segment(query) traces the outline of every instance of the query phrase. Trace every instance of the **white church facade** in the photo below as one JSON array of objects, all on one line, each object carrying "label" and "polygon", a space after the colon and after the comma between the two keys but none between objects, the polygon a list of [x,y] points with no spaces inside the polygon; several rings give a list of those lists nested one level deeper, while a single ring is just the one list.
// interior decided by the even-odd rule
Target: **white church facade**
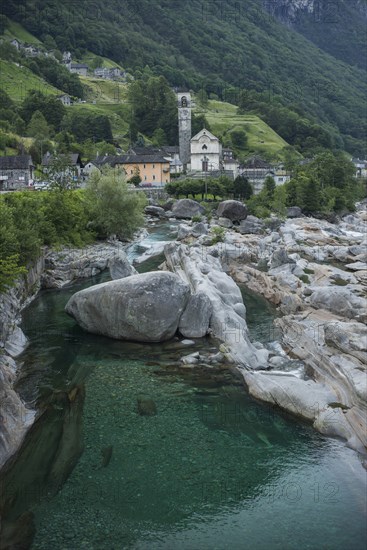
[{"label": "white church facade", "polygon": [[222,146],[218,138],[214,136],[211,132],[204,128],[192,138],[190,143],[191,171],[200,172],[208,172],[221,170],[223,166],[222,161]]}]

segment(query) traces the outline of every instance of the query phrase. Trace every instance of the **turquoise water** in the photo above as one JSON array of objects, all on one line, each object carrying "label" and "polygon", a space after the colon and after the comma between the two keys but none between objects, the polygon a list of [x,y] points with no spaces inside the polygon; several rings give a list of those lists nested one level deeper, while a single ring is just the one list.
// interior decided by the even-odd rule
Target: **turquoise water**
[{"label": "turquoise water", "polygon": [[[358,456],[341,442],[326,438],[290,416],[258,403],[247,395],[240,379],[226,367],[180,369],[177,358],[195,350],[214,351],[218,343],[210,339],[198,340],[193,347],[185,347],[177,340],[165,344],[145,345],[119,342],[86,334],[63,311],[66,301],[77,289],[101,279],[96,279],[59,291],[44,291],[24,314],[24,329],[32,342],[23,357],[27,367],[18,388],[28,401],[41,403],[45,411],[40,427],[29,439],[29,446],[18,461],[19,467],[9,474],[9,488],[17,474],[28,489],[13,506],[13,516],[25,510],[33,511],[36,530],[32,550],[123,549],[211,550],[216,549],[361,549],[366,547],[366,477]],[[244,292],[253,339],[266,340],[268,327],[275,312],[254,295]],[[152,416],[140,416],[137,407],[137,398],[153,399],[157,413]],[[166,240],[166,229],[158,227],[151,240]],[[113,447],[109,463],[104,465],[101,450]],[[55,467],[66,460],[64,469]]]}]

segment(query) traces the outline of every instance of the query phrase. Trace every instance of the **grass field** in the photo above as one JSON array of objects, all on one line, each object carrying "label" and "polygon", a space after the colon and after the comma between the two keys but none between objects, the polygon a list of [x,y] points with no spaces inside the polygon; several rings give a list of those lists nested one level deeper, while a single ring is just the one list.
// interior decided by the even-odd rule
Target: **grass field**
[{"label": "grass field", "polygon": [[119,104],[126,101],[127,87],[125,83],[97,78],[91,77],[84,77],[80,76],[79,78],[86,89],[86,99],[89,103],[95,101],[99,104]]},{"label": "grass field", "polygon": [[9,27],[4,31],[4,37],[11,40],[15,38],[20,42],[39,46],[43,43],[23,28],[20,24],[13,21],[10,21]]},{"label": "grass field", "polygon": [[88,52],[82,57],[81,62],[91,66],[97,57],[102,59],[104,61],[101,65],[102,67],[109,68],[117,67],[121,69],[124,69],[119,64],[115,62],[108,58],[97,56],[91,52]]},{"label": "grass field", "polygon": [[44,80],[36,75],[27,68],[25,67],[19,66],[13,62],[7,61],[0,59],[0,87],[15,101],[22,101],[30,90],[38,90],[48,95],[51,94],[59,94],[63,92],[45,82]]},{"label": "grass field", "polygon": [[80,110],[93,112],[97,114],[106,115],[110,119],[113,136],[119,143],[122,148],[128,147],[129,143],[129,138],[128,134],[129,130],[129,109],[127,104],[87,104],[75,104],[67,108],[73,110]]},{"label": "grass field", "polygon": [[220,139],[224,141],[229,138],[231,131],[241,129],[245,131],[248,137],[247,147],[241,152],[243,157],[256,153],[260,154],[265,153],[275,158],[282,159],[282,149],[288,145],[281,137],[256,115],[237,115],[237,106],[227,103],[213,100],[209,100],[208,107],[204,110],[199,108],[195,109],[197,113],[203,113],[208,121],[212,132]]}]

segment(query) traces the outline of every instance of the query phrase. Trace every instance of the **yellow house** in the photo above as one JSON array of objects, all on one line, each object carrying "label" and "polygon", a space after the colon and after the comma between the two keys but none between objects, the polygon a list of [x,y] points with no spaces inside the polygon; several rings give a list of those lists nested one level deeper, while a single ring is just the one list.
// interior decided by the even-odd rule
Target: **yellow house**
[{"label": "yellow house", "polygon": [[128,179],[138,174],[141,179],[140,185],[149,187],[153,186],[157,186],[161,187],[170,182],[170,161],[159,155],[135,155],[131,154],[114,157],[114,166],[124,170]]}]

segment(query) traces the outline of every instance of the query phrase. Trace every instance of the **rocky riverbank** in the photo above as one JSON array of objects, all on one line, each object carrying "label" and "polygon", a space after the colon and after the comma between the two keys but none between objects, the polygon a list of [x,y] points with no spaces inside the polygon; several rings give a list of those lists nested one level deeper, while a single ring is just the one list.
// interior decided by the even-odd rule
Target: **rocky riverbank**
[{"label": "rocky riverbank", "polygon": [[[284,220],[273,218],[265,222],[250,216],[234,225],[231,218],[215,217],[209,225],[204,218],[198,225],[188,222],[179,227],[179,238],[183,244],[174,250],[170,244],[166,253],[169,267],[196,286],[204,284],[200,266],[205,265],[206,273],[213,272],[213,280],[218,280],[218,270],[214,266],[213,256],[219,258],[221,266],[236,281],[245,285],[278,306],[283,316],[275,322],[287,355],[303,361],[303,371],[290,372],[282,368],[282,358],[274,357],[265,365],[257,364],[251,355],[252,348],[242,349],[236,359],[250,392],[254,397],[276,405],[296,415],[313,422],[314,427],[322,433],[345,438],[350,446],[365,454],[367,446],[366,422],[367,404],[367,330],[365,324],[367,317],[366,287],[367,283],[367,203],[361,203],[354,214],[347,215],[336,223],[299,216],[294,218],[300,212],[289,212],[291,218]],[[224,241],[213,245],[214,226],[226,227]],[[231,327],[225,330],[237,344],[240,338]],[[217,336],[226,342],[229,337],[217,330]]]},{"label": "rocky riverbank", "polygon": [[128,245],[117,241],[93,244],[82,249],[65,248],[58,251],[50,250],[45,250],[39,260],[29,269],[26,277],[19,281],[17,285],[6,293],[0,294],[0,448],[0,469],[6,461],[18,448],[25,434],[35,417],[35,411],[27,409],[14,389],[19,373],[20,368],[15,359],[22,353],[27,345],[27,340],[20,327],[22,310],[36,297],[39,290],[49,288],[60,288],[77,280],[97,275],[109,267],[113,278],[117,277],[127,266],[125,250]]}]

